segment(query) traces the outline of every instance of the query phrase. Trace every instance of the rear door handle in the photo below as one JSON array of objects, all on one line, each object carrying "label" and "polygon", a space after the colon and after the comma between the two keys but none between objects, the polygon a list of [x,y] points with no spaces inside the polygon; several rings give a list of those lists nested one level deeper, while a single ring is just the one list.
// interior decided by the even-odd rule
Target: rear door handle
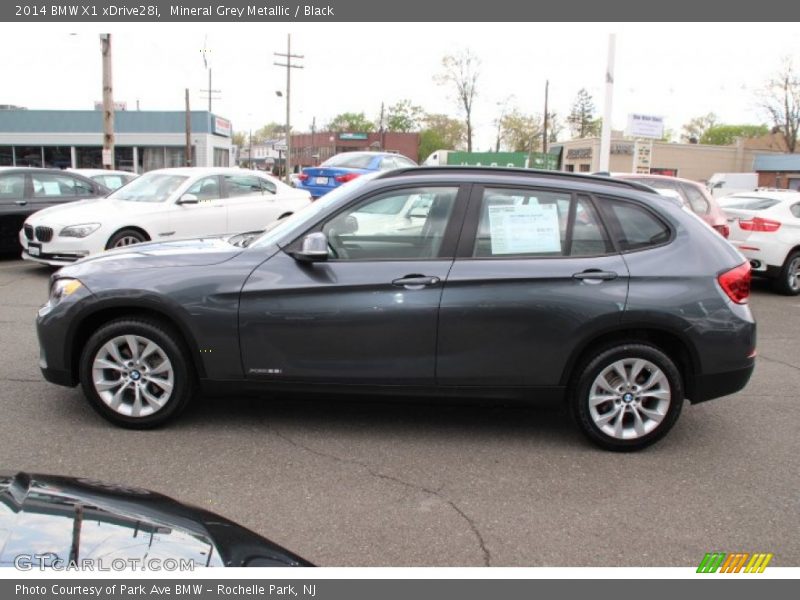
[{"label": "rear door handle", "polygon": [[618,276],[617,272],[594,270],[587,270],[582,272],[576,273],[571,276],[575,279],[587,281],[599,281],[616,279]]},{"label": "rear door handle", "polygon": [[27,200],[15,200],[15,204],[21,206],[23,206],[27,204]]},{"label": "rear door handle", "polygon": [[423,289],[424,287],[437,285],[440,281],[440,278],[435,276],[428,276],[413,274],[415,275],[408,275],[392,281],[392,285],[399,287],[404,287],[411,290],[419,289]]}]

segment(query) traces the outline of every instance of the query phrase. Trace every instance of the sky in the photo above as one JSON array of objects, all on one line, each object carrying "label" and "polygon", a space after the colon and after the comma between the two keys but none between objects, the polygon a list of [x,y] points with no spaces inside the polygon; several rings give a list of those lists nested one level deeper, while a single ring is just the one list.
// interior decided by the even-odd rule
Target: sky
[{"label": "sky", "polygon": [[0,41],[2,85],[0,104],[16,104],[32,109],[89,109],[102,98],[99,32],[112,32],[114,98],[135,110],[137,101],[142,110],[183,110],[185,88],[189,87],[192,109],[207,109],[207,102],[200,90],[208,87],[201,51],[205,43],[210,50],[214,89],[222,90],[212,107],[215,113],[231,120],[236,131],[255,129],[267,122],[285,120],[285,100],[274,93],[286,89],[286,70],[273,65],[275,52],[285,52],[287,33],[292,35],[292,53],[302,54],[304,68],[292,71],[292,130],[308,131],[315,117],[318,131],[338,112],[362,112],[376,120],[383,101],[387,106],[406,98],[430,112],[461,116],[451,90],[434,82],[444,55],[468,48],[482,60],[474,109],[475,149],[486,150],[492,145],[499,103],[511,96],[510,105],[530,114],[543,112],[545,80],[550,80],[550,109],[566,117],[579,89],[585,87],[594,98],[598,117],[603,113],[609,33],[616,33],[615,80],[612,119],[614,129],[624,129],[629,112],[665,116],[667,128],[679,133],[683,124],[693,117],[714,111],[723,123],[766,123],[768,117],[758,108],[757,91],[787,56],[800,66],[800,30],[796,24],[691,24],[405,23],[216,23],[78,24],[6,24]]}]

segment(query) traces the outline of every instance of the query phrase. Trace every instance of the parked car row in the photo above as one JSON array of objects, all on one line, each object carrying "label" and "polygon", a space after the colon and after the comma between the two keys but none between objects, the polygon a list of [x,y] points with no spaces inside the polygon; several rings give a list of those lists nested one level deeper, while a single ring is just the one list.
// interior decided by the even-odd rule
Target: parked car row
[{"label": "parked car row", "polygon": [[296,187],[308,191],[313,198],[319,198],[337,187],[366,173],[418,166],[415,162],[401,154],[385,152],[345,152],[334,156],[326,160],[317,167],[305,167],[297,177]]}]

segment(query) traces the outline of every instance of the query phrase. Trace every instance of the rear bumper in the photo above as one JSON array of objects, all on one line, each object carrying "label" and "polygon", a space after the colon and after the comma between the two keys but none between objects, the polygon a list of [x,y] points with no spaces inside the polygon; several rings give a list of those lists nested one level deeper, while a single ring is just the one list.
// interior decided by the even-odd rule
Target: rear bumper
[{"label": "rear bumper", "polygon": [[313,198],[318,198],[333,190],[339,186],[321,186],[307,185],[300,182],[295,188],[309,192]]},{"label": "rear bumper", "polygon": [[717,398],[735,393],[743,389],[749,381],[754,369],[755,364],[755,360],[751,359],[750,364],[742,368],[730,371],[719,373],[699,375],[695,377],[693,389],[688,390],[689,401],[694,404]]}]

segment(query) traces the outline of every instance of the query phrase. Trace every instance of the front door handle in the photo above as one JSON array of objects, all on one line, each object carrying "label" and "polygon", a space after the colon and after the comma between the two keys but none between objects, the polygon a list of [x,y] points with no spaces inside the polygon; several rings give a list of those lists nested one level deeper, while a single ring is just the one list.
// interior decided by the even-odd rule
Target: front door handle
[{"label": "front door handle", "polygon": [[15,200],[15,204],[21,206],[23,206],[27,204],[27,200]]},{"label": "front door handle", "polygon": [[392,285],[399,287],[405,287],[406,289],[413,290],[423,289],[424,287],[437,285],[440,281],[440,278],[435,276],[429,276],[414,274],[412,275],[408,275],[392,281]]},{"label": "front door handle", "polygon": [[596,270],[585,270],[585,271],[573,274],[572,278],[585,281],[592,283],[608,280],[616,279],[619,275],[615,272]]}]

